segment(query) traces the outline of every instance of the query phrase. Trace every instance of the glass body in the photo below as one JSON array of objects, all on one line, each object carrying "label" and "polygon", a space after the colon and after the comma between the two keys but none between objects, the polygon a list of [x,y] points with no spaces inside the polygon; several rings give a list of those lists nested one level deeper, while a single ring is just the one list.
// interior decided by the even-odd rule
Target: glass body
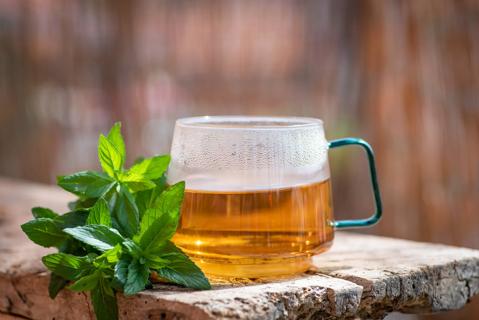
[{"label": "glass body", "polygon": [[334,231],[330,176],[327,153],[328,147],[321,120],[313,118],[229,117],[203,117],[179,119],[176,123],[171,152],[172,161],[167,176],[169,184],[183,180],[187,183],[179,227],[173,241],[180,247],[208,274],[237,277],[265,277],[305,272],[310,267],[311,257],[327,249],[332,243]]}]

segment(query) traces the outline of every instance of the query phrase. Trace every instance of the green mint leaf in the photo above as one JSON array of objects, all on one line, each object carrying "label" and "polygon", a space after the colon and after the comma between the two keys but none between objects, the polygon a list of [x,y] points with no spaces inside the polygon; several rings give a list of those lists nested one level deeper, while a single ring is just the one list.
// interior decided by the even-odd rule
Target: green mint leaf
[{"label": "green mint leaf", "polygon": [[[78,210],[81,209],[86,209],[90,208],[96,203],[97,199],[98,198],[86,198],[82,199],[78,199],[75,201],[69,202],[68,204],[68,208],[72,211]],[[105,195],[107,194],[106,192]]]},{"label": "green mint leaf", "polygon": [[116,173],[122,171],[123,161],[123,157],[122,155],[115,145],[112,144],[105,136],[101,134],[99,138],[98,147],[98,157],[103,170],[111,177],[116,179]]},{"label": "green mint leaf", "polygon": [[114,273],[114,281],[120,284],[120,288],[121,286],[122,290],[127,281],[128,272],[128,268],[131,262],[129,258],[125,257],[121,259],[120,259],[116,265],[115,264]]},{"label": "green mint leaf", "polygon": [[117,244],[114,248],[104,252],[102,255],[98,256],[95,260],[95,262],[98,262],[106,260],[107,263],[110,264],[116,263],[120,258],[122,252],[122,248],[120,244]]},{"label": "green mint leaf", "polygon": [[180,249],[175,246],[172,242],[168,241],[166,244],[156,250],[158,257],[167,261],[165,266],[156,270],[159,276],[173,282],[190,288],[199,289],[210,289],[211,287],[210,283],[203,273]]},{"label": "green mint leaf", "polygon": [[133,196],[125,187],[121,186],[115,202],[114,219],[114,227],[118,229],[123,235],[127,237],[131,237],[138,232],[139,218],[139,212],[137,207]]},{"label": "green mint leaf", "polygon": [[[158,255],[149,253],[150,252],[145,252],[144,255],[145,263],[152,269],[157,270],[164,267],[168,264],[168,260],[165,257],[161,258]],[[167,244],[165,242],[163,245]]]},{"label": "green mint leaf", "polygon": [[110,130],[107,136],[107,138],[115,147],[119,152],[122,158],[122,165],[125,163],[126,151],[125,145],[123,137],[121,133],[121,124],[122,123],[118,122],[114,124],[114,125]]},{"label": "green mint leaf", "polygon": [[80,199],[76,199],[78,200],[68,202],[68,204],[67,205],[70,210],[72,210],[72,211],[82,207],[81,201]]},{"label": "green mint leaf", "polygon": [[111,218],[110,213],[107,202],[104,199],[100,198],[91,209],[87,218],[86,223],[88,225],[93,224],[104,225],[110,227],[112,223],[111,222]]},{"label": "green mint leaf", "polygon": [[165,241],[170,239],[174,234],[177,228],[178,220],[170,216],[168,213],[164,212],[157,208],[148,209],[144,215],[142,221],[139,235],[134,237],[134,240],[138,242],[141,248],[146,251],[149,251],[164,243]]},{"label": "green mint leaf", "polygon": [[138,207],[140,214],[140,219],[144,213],[149,208],[153,208],[158,201],[161,194],[166,188],[166,179],[164,175],[161,178],[154,181],[156,186],[152,189],[147,190],[138,192],[135,195],[136,203]]},{"label": "green mint leaf", "polygon": [[180,212],[181,205],[184,193],[184,182],[180,182],[166,189],[160,196],[157,204],[157,208],[148,209],[143,216],[140,225],[140,232],[134,239],[139,242],[140,246],[147,251],[152,248],[161,244],[165,241],[171,239],[177,228]]},{"label": "green mint leaf", "polygon": [[49,286],[48,287],[49,295],[51,299],[55,299],[55,298],[62,289],[68,284],[68,280],[67,280],[60,276],[54,273],[51,273],[50,276]]},{"label": "green mint leaf", "polygon": [[99,282],[102,275],[101,271],[97,270],[91,274],[82,277],[77,280],[71,285],[67,287],[70,290],[77,292],[88,291],[92,290],[96,288]]},{"label": "green mint leaf", "polygon": [[116,207],[116,203],[118,198],[118,195],[121,189],[121,185],[118,183],[116,184],[115,184],[114,188],[110,189],[108,193],[106,193],[103,197],[107,202],[109,209],[112,209],[111,213],[112,221],[113,224],[113,215]]},{"label": "green mint leaf", "polygon": [[97,249],[101,251],[106,251],[114,248],[118,244],[122,243],[124,239],[117,230],[108,227],[103,225],[89,225],[72,228],[67,228],[62,231],[70,235],[74,238]]},{"label": "green mint leaf", "polygon": [[156,184],[153,182],[149,180],[140,180],[142,181],[136,180],[138,181],[123,181],[123,182],[128,188],[132,193],[137,193],[135,192],[142,191],[152,189],[156,187]]},{"label": "green mint leaf", "polygon": [[62,253],[56,253],[54,254],[47,255],[42,258],[44,264],[51,272],[68,280],[75,280],[79,278],[82,274],[90,270],[91,266],[90,258],[86,256],[84,257],[78,257],[73,255]]},{"label": "green mint leaf", "polygon": [[97,198],[102,196],[106,193],[115,185],[115,181],[111,178],[105,174],[92,171],[83,171],[71,175],[65,176],[59,176],[57,179],[57,184],[65,190],[77,195],[81,197],[90,198]]},{"label": "green mint leaf", "polygon": [[83,244],[75,239],[67,235],[67,240],[58,248],[59,252],[73,254],[71,255],[80,256],[84,256],[88,254]]},{"label": "green mint leaf", "polygon": [[143,256],[143,252],[141,248],[133,241],[129,239],[125,239],[122,244],[123,246],[130,255],[131,256],[138,259],[142,257]]},{"label": "green mint leaf", "polygon": [[[148,229],[151,224],[162,215],[166,214],[172,219],[178,221],[180,213],[181,206],[184,196],[184,192],[185,184],[183,181],[169,187],[165,190],[160,193],[156,193],[151,194],[148,205],[151,206],[148,208],[159,209],[155,212],[151,212],[147,217],[143,217],[141,222],[140,229],[140,234],[147,229]],[[161,187],[157,188],[160,189]]]},{"label": "green mint leaf", "polygon": [[141,264],[138,260],[133,260],[128,267],[128,272],[126,282],[124,286],[124,295],[132,295],[137,293],[145,289],[145,285],[147,284],[149,276],[149,268],[145,264]]},{"label": "green mint leaf", "polygon": [[114,320],[118,319],[118,311],[117,302],[115,294],[110,285],[105,278],[101,277],[99,282],[96,288],[91,291],[91,298],[97,320]]},{"label": "green mint leaf", "polygon": [[169,187],[161,193],[157,200],[153,204],[155,208],[159,208],[163,212],[167,212],[171,216],[179,220],[180,211],[184,196],[185,182],[181,181]]},{"label": "green mint leaf", "polygon": [[27,235],[30,240],[39,245],[45,247],[60,247],[64,242],[67,238],[67,236],[53,219],[47,218],[38,218],[21,225],[23,232]]},{"label": "green mint leaf", "polygon": [[169,155],[165,155],[161,156],[157,156],[145,159],[138,163],[134,165],[128,170],[126,175],[123,181],[134,181],[155,180],[160,178],[166,171],[168,167],[170,160],[171,159]]},{"label": "green mint leaf", "polygon": [[88,211],[83,209],[79,209],[79,210],[69,212],[57,217],[55,220],[61,227],[62,229],[65,228],[71,228],[84,225],[87,219],[89,213]]},{"label": "green mint leaf", "polygon": [[59,216],[59,215],[50,209],[46,208],[39,207],[35,207],[31,209],[33,217],[36,219],[41,218],[49,218],[54,219]]}]

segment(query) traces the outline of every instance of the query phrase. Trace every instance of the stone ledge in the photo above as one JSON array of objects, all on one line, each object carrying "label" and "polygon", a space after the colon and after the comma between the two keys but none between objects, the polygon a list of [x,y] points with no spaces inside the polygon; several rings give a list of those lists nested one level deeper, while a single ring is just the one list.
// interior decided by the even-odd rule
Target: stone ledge
[{"label": "stone ledge", "polygon": [[[133,297],[119,296],[120,319],[129,319],[347,319],[357,317],[381,319],[391,311],[416,313],[446,311],[461,308],[479,291],[479,251],[461,248],[349,233],[338,233],[331,250],[315,258],[316,269],[292,279],[279,279],[273,282],[232,279],[228,281],[213,280],[214,289],[210,291],[194,291],[174,286],[158,285]],[[38,204],[62,210],[70,197],[57,188],[0,179],[0,319],[70,319],[75,320],[94,319],[87,294],[64,291],[54,300],[50,300],[47,293],[48,277],[40,261],[40,256],[52,251],[37,246],[27,240],[19,228],[20,224],[30,219],[30,207]]]}]

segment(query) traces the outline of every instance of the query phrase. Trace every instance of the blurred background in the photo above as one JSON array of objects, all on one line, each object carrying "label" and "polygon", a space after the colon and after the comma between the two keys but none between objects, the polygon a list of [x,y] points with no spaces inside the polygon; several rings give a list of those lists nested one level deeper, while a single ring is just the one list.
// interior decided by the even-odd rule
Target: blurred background
[{"label": "blurred background", "polygon": [[[55,176],[87,168],[99,168],[96,157],[97,136],[118,120],[123,122],[130,163],[138,156],[168,153],[175,119],[188,116],[223,114],[259,115],[290,115],[322,118],[325,122],[328,139],[359,135],[375,147],[384,205],[384,220],[368,233],[479,248],[479,1],[451,1],[433,0],[411,1],[162,1],[34,0],[28,1],[0,0],[0,175],[46,183],[54,183]],[[358,149],[331,152],[336,218],[365,216],[372,210],[366,159]],[[479,306],[477,300],[463,310],[427,319],[472,319]]]}]

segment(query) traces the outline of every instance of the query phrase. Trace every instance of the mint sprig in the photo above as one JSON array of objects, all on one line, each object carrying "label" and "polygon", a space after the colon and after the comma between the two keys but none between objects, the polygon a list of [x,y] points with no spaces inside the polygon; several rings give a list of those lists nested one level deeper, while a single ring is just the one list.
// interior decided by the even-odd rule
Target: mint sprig
[{"label": "mint sprig", "polygon": [[64,288],[74,291],[89,291],[97,319],[118,319],[116,292],[120,291],[127,295],[134,295],[148,286],[151,273],[173,283],[196,289],[210,289],[210,284],[202,272],[171,240],[178,226],[185,185],[181,182],[171,186],[166,185],[164,176],[171,158],[167,155],[138,160],[130,169],[125,169],[126,151],[120,123],[116,123],[106,136],[100,135],[98,145],[98,156],[103,172],[83,171],[70,175],[58,177],[58,186],[78,196],[78,200],[69,204],[71,211],[61,215],[49,209],[38,207],[31,209],[34,219],[22,225],[22,229],[31,240],[40,246],[57,248],[59,252],[42,257],[43,264],[52,272],[49,287],[49,294],[52,299]]}]

